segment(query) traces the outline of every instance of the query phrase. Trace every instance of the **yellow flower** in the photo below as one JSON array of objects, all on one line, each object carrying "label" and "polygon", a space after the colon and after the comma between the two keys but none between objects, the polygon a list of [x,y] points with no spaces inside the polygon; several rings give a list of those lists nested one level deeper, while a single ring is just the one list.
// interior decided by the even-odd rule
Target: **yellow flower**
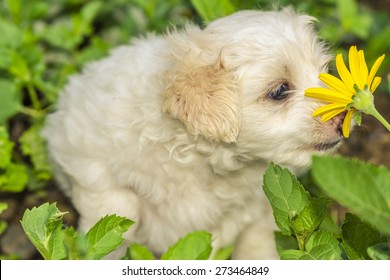
[{"label": "yellow flower", "polygon": [[[316,98],[329,103],[329,104],[319,108],[313,112],[313,117],[321,116],[323,122],[327,121],[339,114],[346,111],[346,115],[344,119],[342,129],[344,138],[348,138],[350,133],[351,119],[358,112],[363,112],[367,114],[372,114],[372,110],[367,110],[366,106],[373,106],[373,98],[372,94],[379,85],[381,81],[380,77],[375,76],[379,67],[384,59],[385,55],[383,55],[376,60],[369,72],[365,59],[363,50],[358,51],[356,46],[352,46],[349,51],[349,71],[344,62],[342,54],[336,55],[336,66],[340,79],[327,73],[321,73],[318,78],[326,84],[329,88],[310,88],[305,91],[305,96]],[[364,99],[363,105],[360,103]],[[361,98],[362,93],[365,97]]]}]

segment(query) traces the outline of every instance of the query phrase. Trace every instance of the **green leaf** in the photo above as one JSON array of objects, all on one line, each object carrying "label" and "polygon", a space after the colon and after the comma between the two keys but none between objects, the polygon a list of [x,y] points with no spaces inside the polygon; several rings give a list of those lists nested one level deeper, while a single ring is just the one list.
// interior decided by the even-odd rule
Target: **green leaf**
[{"label": "green leaf", "polygon": [[280,252],[280,256],[281,260],[298,260],[304,257],[305,253],[304,251],[297,250],[291,249],[289,250],[285,250]]},{"label": "green leaf", "polygon": [[88,48],[83,49],[79,52],[78,53],[76,58],[79,65],[82,65],[90,61],[93,61],[98,59],[106,55],[107,55],[109,47],[105,42],[98,38],[93,38],[91,43]]},{"label": "green leaf", "polygon": [[339,15],[340,21],[341,19],[341,24],[345,32],[350,32],[362,39],[366,39],[370,33],[370,29],[372,25],[373,21],[372,17],[368,14],[359,11],[358,6],[356,0],[337,0],[337,4]]},{"label": "green leaf", "polygon": [[[21,107],[17,89],[16,85],[8,80],[2,79],[0,79],[0,103],[1,107],[0,112],[0,125],[5,123],[10,117],[14,116],[18,112]],[[1,157],[0,160],[1,162]]]},{"label": "green leaf", "polygon": [[325,215],[327,211],[327,205],[329,202],[329,198],[315,198],[311,199],[309,204],[292,220],[292,226],[294,233],[297,238],[301,248],[303,247],[307,240],[311,235],[320,225],[324,219]]},{"label": "green leaf", "polygon": [[341,251],[339,247],[339,243],[337,239],[330,233],[326,231],[321,230],[313,233],[306,244],[305,251],[299,250],[286,250],[281,252],[281,259],[300,260],[337,260],[341,259]]},{"label": "green leaf", "polygon": [[[7,222],[3,221],[0,221],[0,235],[4,232],[8,225]],[[7,208],[8,210],[8,205],[9,204],[0,202],[0,214],[4,212]]]},{"label": "green leaf", "polygon": [[122,236],[129,228],[134,222],[126,218],[113,215],[108,215],[104,217],[88,231],[87,235],[88,249],[88,258],[93,259],[100,259],[117,248],[123,243],[124,239]]},{"label": "green leaf", "polygon": [[0,19],[0,26],[1,34],[0,47],[6,46],[12,48],[17,48],[21,43],[23,35],[23,31],[18,27],[10,21],[6,21],[1,18]]},{"label": "green leaf", "polygon": [[67,258],[67,259],[72,260],[78,260],[87,259],[88,257],[88,246],[87,237],[83,234],[78,233],[73,227],[69,227],[63,230],[64,236],[64,243],[66,247],[68,257]]},{"label": "green leaf", "polygon": [[0,235],[7,229],[8,225],[6,221],[0,221]]},{"label": "green leaf", "polygon": [[380,231],[390,234],[390,171],[386,168],[382,166],[376,166],[356,160],[347,159],[340,157],[324,157],[315,156],[313,159],[312,173],[314,178],[317,183],[329,196],[343,205],[351,209],[364,221],[371,224]]},{"label": "green leaf", "polygon": [[155,259],[153,253],[145,246],[139,244],[133,243],[127,248],[126,255],[121,259],[124,260],[153,260]]},{"label": "green leaf", "polygon": [[102,1],[93,1],[89,2],[85,5],[82,8],[80,12],[81,15],[83,20],[84,21],[89,24],[92,23],[95,18],[98,14],[103,5]]},{"label": "green leaf", "polygon": [[192,5],[193,5],[202,18],[203,20],[208,22],[220,17],[226,16],[235,12],[235,9],[233,5],[230,1],[231,0],[212,1],[208,0],[191,0]]},{"label": "green leaf", "polygon": [[11,63],[9,67],[9,72],[22,81],[26,83],[30,81],[31,79],[31,75],[29,67],[27,62],[25,58],[17,52],[13,52],[11,55]]},{"label": "green leaf", "polygon": [[358,13],[358,8],[357,4],[355,0],[337,0],[337,5],[338,9],[339,17],[344,28],[344,29],[349,30],[353,24],[353,20],[357,17]]},{"label": "green leaf", "polygon": [[11,14],[14,20],[16,19],[20,19],[21,18],[22,6],[22,1],[20,0],[5,0],[6,8],[7,6],[8,10]]},{"label": "green leaf", "polygon": [[282,252],[290,250],[295,250],[299,249],[296,237],[284,235],[280,232],[276,232],[274,233],[275,237],[276,248],[279,254],[281,255]]},{"label": "green leaf", "polygon": [[263,184],[263,188],[266,195],[271,204],[276,223],[284,235],[290,235],[293,233],[291,229],[291,220],[303,210],[309,203],[310,196],[308,192],[306,192],[293,174],[289,171],[271,163],[268,167],[264,175]]},{"label": "green leaf", "polygon": [[42,128],[42,123],[36,123],[29,128],[29,129],[25,131],[19,139],[21,145],[21,149],[24,155],[29,156],[34,167],[35,174],[37,178],[42,180],[46,180],[50,179],[51,175],[51,170],[50,166],[48,162],[45,143],[44,139],[41,137],[40,132]]},{"label": "green leaf", "polygon": [[6,203],[0,202],[0,214],[6,210],[8,209],[8,204]]},{"label": "green leaf", "polygon": [[207,232],[203,231],[198,231],[191,233],[182,238],[175,244],[169,248],[165,254],[160,258],[163,260],[204,260],[208,259],[210,255],[212,250],[211,243],[211,234]]},{"label": "green leaf", "polygon": [[32,208],[31,210],[27,209],[24,213],[21,223],[25,233],[41,254],[45,260],[58,260],[66,258],[66,249],[64,243],[64,236],[61,230],[62,226],[62,221],[64,213],[60,212],[56,206],[56,202],[52,204],[46,203],[41,206]]},{"label": "green leaf", "polygon": [[74,34],[74,29],[78,29],[73,25],[77,25],[80,20],[80,16],[75,16],[65,21],[57,22],[49,26],[47,26],[42,34],[43,39],[52,45],[56,47],[70,51],[74,49],[81,41],[82,38],[80,36],[83,34]]},{"label": "green leaf", "polygon": [[341,259],[341,252],[338,240],[330,233],[326,231],[323,230],[314,232],[306,244],[306,248],[307,253],[302,259],[328,260],[337,260]]},{"label": "green leaf", "polygon": [[390,260],[390,246],[388,242],[386,243],[380,243],[370,247],[367,250],[367,252],[370,258],[374,260]]},{"label": "green leaf", "polygon": [[4,126],[0,126],[0,169],[4,169],[8,167],[11,162],[12,157],[12,153],[14,145],[8,138],[9,137],[8,132]]},{"label": "green leaf", "polygon": [[234,246],[232,245],[231,245],[224,248],[219,249],[212,258],[214,260],[226,260],[230,259],[231,256],[234,250]]},{"label": "green leaf", "polygon": [[367,249],[372,246],[378,243],[385,242],[387,238],[383,237],[382,238],[380,233],[369,225],[360,220],[357,216],[347,213],[345,220],[342,226],[342,235],[343,239],[342,246],[349,259],[354,260],[362,260],[369,259],[369,255],[367,253]]},{"label": "green leaf", "polygon": [[20,164],[10,163],[5,171],[5,173],[0,175],[0,190],[4,192],[20,192],[24,190],[28,182],[28,178],[27,171],[26,167],[24,165]]}]

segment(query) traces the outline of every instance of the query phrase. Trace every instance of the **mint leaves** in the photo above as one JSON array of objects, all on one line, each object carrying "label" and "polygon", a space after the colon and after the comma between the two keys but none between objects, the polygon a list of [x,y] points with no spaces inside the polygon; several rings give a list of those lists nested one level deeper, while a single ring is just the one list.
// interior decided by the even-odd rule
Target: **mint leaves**
[{"label": "mint leaves", "polygon": [[345,206],[353,210],[361,218],[383,232],[390,234],[390,171],[384,167],[380,167],[359,161],[338,157],[314,157],[312,174],[317,183],[329,196]]},{"label": "mint leaves", "polygon": [[266,195],[270,201],[274,212],[275,220],[284,235],[291,235],[294,231],[292,227],[291,221],[296,218],[298,213],[302,211],[305,206],[309,204],[309,200],[310,196],[304,189],[293,175],[285,169],[275,165],[270,164],[264,175],[264,183],[263,188]]},{"label": "mint leaves", "polygon": [[[310,194],[306,191],[293,174],[289,171],[271,163],[268,167],[264,175],[264,181],[263,188],[265,193],[271,204],[276,222],[284,235],[294,235],[297,241],[300,250],[280,250],[281,258],[292,259],[340,259],[341,255],[338,246],[334,246],[337,241],[331,234],[325,231],[319,231],[315,232],[322,222],[325,216],[328,199],[324,198],[312,198]],[[320,249],[327,246],[327,252],[322,252]]]},{"label": "mint leaves", "polygon": [[174,246],[170,247],[166,253],[160,258],[163,260],[206,260],[210,255],[212,250],[211,243],[211,234],[204,231],[199,231],[188,234],[177,242]]},{"label": "mint leaves", "polygon": [[41,254],[45,260],[76,259],[101,259],[121,245],[124,240],[121,234],[125,233],[133,222],[125,218],[114,215],[106,216],[90,229],[86,235],[75,231],[72,227],[64,229],[64,226],[62,222],[64,213],[60,212],[54,203],[52,204],[46,203],[38,207],[35,207],[30,210],[26,210],[21,221],[24,230],[31,241]]},{"label": "mint leaves", "polygon": [[[122,236],[134,222],[128,219],[114,215],[108,215],[102,218],[85,234],[77,231],[72,227],[66,227],[63,223],[63,217],[66,213],[60,212],[55,203],[52,204],[46,203],[41,206],[26,210],[21,221],[22,226],[27,236],[45,260],[62,260],[66,259],[77,260],[83,259],[96,260],[102,259],[108,254],[116,249],[123,243],[124,239]],[[196,231],[186,235],[168,249],[164,255],[160,258],[163,260],[205,260],[210,257],[212,249],[211,243],[212,241],[210,233],[203,231]],[[151,251],[143,245],[132,243],[127,250],[126,255],[121,259],[134,260],[153,260],[154,257]],[[0,205],[0,213],[6,206]],[[219,254],[227,258],[230,254]]]},{"label": "mint leaves", "polygon": [[354,160],[337,157],[314,157],[312,170],[313,178],[321,189],[333,199],[349,209],[356,214],[347,213],[341,226],[329,220],[327,205],[331,200],[326,197],[312,197],[303,187],[291,172],[271,163],[268,167],[264,175],[263,189],[271,204],[276,222],[281,232],[276,235],[277,248],[282,259],[297,259],[326,260],[346,258],[352,260],[379,259],[390,259],[389,227],[390,223],[390,171],[384,167],[380,167]]}]

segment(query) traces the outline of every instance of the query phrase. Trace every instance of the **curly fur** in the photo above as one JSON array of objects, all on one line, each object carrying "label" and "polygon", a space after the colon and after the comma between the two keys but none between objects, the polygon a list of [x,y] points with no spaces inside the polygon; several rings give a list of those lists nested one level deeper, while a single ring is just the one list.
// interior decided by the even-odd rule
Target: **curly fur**
[{"label": "curly fur", "polygon": [[[235,243],[234,258],[277,258],[272,232],[275,228],[270,207],[261,189],[263,171],[270,161],[280,164],[299,174],[308,168],[312,154],[333,151],[340,138],[340,116],[324,124],[310,115],[321,103],[302,95],[306,88],[320,85],[317,77],[320,72],[326,71],[329,58],[323,43],[319,42],[312,27],[313,18],[286,10],[269,12],[242,11],[210,23],[204,30],[191,24],[184,30],[171,32],[163,36],[149,35],[113,50],[108,57],[88,65],[81,74],[72,76],[61,94],[56,111],[48,117],[43,134],[47,141],[50,154],[56,167],[56,177],[80,214],[80,228],[86,231],[102,216],[113,213],[125,216],[137,222],[126,234],[126,246],[130,241],[145,244],[158,256],[186,233],[196,230],[207,230],[212,233],[214,250]],[[283,83],[289,84],[288,97],[282,100],[274,100],[268,95]]]}]

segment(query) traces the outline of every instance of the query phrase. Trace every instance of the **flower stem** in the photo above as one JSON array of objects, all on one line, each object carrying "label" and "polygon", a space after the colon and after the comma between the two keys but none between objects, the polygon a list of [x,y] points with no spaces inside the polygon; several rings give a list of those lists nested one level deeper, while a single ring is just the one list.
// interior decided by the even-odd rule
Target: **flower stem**
[{"label": "flower stem", "polygon": [[382,116],[376,109],[374,106],[373,109],[372,107],[369,113],[371,115],[381,122],[388,130],[389,132],[390,130],[390,125]]}]

